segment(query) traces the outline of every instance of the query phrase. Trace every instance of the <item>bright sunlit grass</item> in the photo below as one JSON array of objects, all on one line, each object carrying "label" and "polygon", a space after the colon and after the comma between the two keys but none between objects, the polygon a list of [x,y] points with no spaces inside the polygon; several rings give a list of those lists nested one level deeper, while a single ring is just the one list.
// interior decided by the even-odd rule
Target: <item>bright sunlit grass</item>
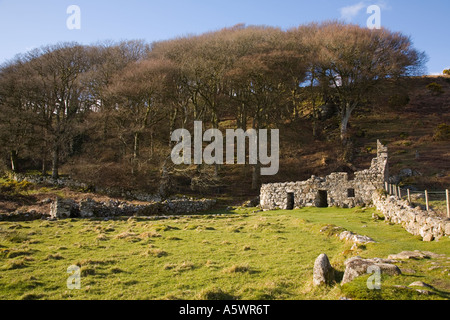
[{"label": "bright sunlit grass", "polygon": [[[395,226],[371,219],[372,209],[325,209],[312,208],[292,211],[281,211],[250,213],[255,209],[236,210],[235,214],[217,216],[207,215],[158,221],[139,219],[108,221],[81,220],[41,221],[14,223],[0,222],[0,294],[3,299],[267,299],[336,299],[347,294],[355,298],[368,298],[366,290],[342,288],[337,283],[334,287],[323,289],[312,288],[312,277],[314,261],[320,253],[326,253],[337,270],[342,273],[344,269],[343,262],[351,256],[359,255],[365,258],[381,257],[407,250],[424,250],[450,255],[449,239],[443,239],[439,242],[426,243],[410,235],[399,226]],[[354,251],[350,250],[352,244],[339,241],[336,237],[321,233],[319,229],[328,224],[333,224],[363,235],[368,235],[378,242]],[[68,290],[66,284],[68,276],[67,268],[72,265],[81,266],[81,290]],[[432,282],[442,277],[442,269],[428,272],[425,266],[418,264],[416,277],[420,275],[422,281]],[[402,276],[384,280],[390,285],[418,280]],[[386,289],[383,299],[388,298],[398,299],[399,295]],[[424,299],[449,297],[444,295],[423,296]],[[449,287],[449,281],[442,283],[444,289]]]}]

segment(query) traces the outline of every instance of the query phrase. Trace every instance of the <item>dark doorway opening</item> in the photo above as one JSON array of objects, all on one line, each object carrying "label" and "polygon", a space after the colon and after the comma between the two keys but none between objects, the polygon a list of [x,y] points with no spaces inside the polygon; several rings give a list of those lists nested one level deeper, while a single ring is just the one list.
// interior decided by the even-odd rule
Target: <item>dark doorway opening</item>
[{"label": "dark doorway opening", "polygon": [[317,207],[324,208],[328,207],[328,194],[326,190],[319,190],[318,192],[318,196]]},{"label": "dark doorway opening", "polygon": [[295,205],[295,198],[294,193],[288,193],[287,196],[287,205],[286,209],[289,210],[293,210]]}]

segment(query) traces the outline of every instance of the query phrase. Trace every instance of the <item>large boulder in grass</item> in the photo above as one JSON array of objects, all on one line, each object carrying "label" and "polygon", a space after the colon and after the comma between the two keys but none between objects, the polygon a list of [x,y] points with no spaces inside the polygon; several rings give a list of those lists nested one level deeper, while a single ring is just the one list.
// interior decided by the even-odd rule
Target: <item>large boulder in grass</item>
[{"label": "large boulder in grass", "polygon": [[334,270],[330,263],[328,258],[326,254],[321,254],[316,260],[314,265],[313,278],[313,286],[330,285],[334,280]]},{"label": "large boulder in grass", "polygon": [[376,258],[372,259],[363,259],[360,257],[355,257],[348,259],[345,263],[346,267],[342,281],[341,285],[348,283],[352,281],[356,278],[360,276],[364,275],[368,273],[368,269],[374,270],[374,268],[378,268],[382,274],[386,274],[392,276],[401,275],[401,271],[396,265],[392,264],[393,260],[388,260]]}]

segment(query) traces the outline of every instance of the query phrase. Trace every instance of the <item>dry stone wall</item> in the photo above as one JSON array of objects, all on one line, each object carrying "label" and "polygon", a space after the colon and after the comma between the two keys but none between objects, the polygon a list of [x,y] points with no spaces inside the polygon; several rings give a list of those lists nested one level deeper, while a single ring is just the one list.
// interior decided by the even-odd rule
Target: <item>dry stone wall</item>
[{"label": "dry stone wall", "polygon": [[266,184],[262,186],[260,196],[260,205],[264,210],[287,209],[291,209],[311,206],[322,207],[336,206],[347,208],[364,205],[370,205],[372,201],[372,194],[378,189],[383,189],[389,175],[388,168],[388,153],[387,148],[378,141],[377,156],[372,162],[371,167],[366,170],[355,172],[355,179],[349,180],[347,173],[343,172],[332,173],[325,177],[320,177],[312,176],[308,181],[281,183]]},{"label": "dry stone wall", "polygon": [[160,202],[156,202],[145,204],[135,204],[113,200],[105,202],[100,202],[90,199],[85,199],[79,202],[69,199],[57,199],[51,206],[50,217],[58,219],[71,218],[115,217],[126,216],[143,216],[166,215],[173,215],[190,214],[205,211],[210,209],[216,204],[216,200],[206,199],[199,199],[199,200],[184,198],[181,199],[167,200]]},{"label": "dry stone wall", "polygon": [[430,211],[423,210],[419,207],[414,207],[409,204],[408,201],[400,199],[397,197],[384,195],[375,191],[373,195],[373,203],[376,208],[384,214],[386,221],[391,223],[400,224],[410,233],[416,236],[421,236],[424,241],[438,240],[444,236],[450,236],[450,219],[443,218]]}]

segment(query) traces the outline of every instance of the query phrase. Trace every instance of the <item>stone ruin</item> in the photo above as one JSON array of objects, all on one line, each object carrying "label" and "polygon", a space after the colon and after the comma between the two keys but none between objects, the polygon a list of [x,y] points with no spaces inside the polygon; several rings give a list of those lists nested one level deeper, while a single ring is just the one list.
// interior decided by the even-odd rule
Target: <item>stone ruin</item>
[{"label": "stone ruin", "polygon": [[367,206],[372,204],[372,197],[374,192],[380,189],[384,189],[389,176],[388,163],[388,149],[379,140],[377,143],[377,157],[372,160],[371,167],[366,170],[354,172],[355,178],[349,181],[348,173],[342,172],[336,172],[324,177],[320,177],[312,176],[308,181],[266,184],[261,187],[260,198],[260,205],[263,210],[275,210],[277,209],[290,210],[303,207],[330,207],[335,206],[345,208],[350,208],[358,206]]}]

